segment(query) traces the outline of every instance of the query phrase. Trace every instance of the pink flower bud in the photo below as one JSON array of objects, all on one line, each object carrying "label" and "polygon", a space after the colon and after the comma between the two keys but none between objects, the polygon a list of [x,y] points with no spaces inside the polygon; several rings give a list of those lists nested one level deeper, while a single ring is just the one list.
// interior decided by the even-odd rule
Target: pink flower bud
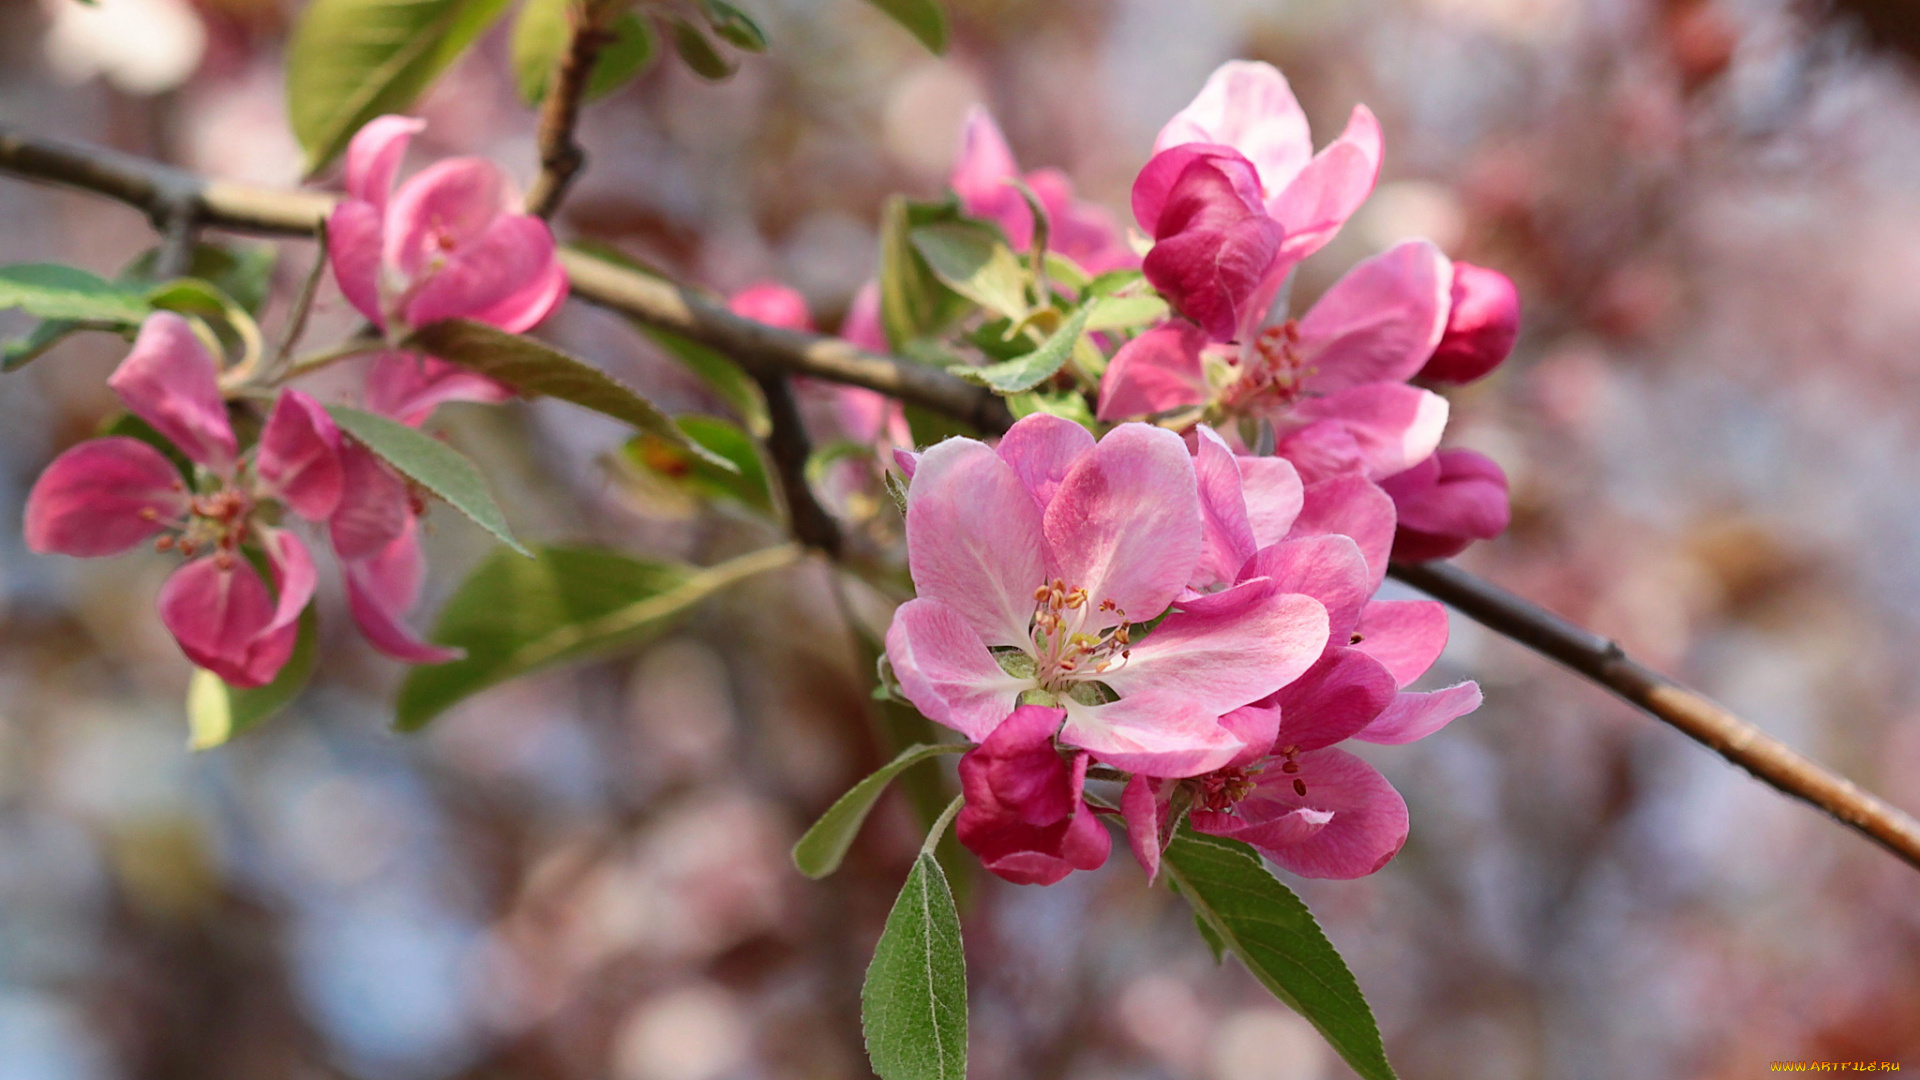
[{"label": "pink flower bud", "polygon": [[1111,839],[1081,798],[1089,757],[1084,751],[1075,755],[1070,766],[1054,748],[1054,734],[1063,716],[1062,710],[1021,705],[978,746],[962,757],[958,768],[966,802],[956,822],[957,837],[996,875],[1019,884],[1054,884],[1076,869],[1091,870],[1103,865],[1110,851]]},{"label": "pink flower bud", "polygon": [[1504,274],[1463,262],[1455,262],[1451,294],[1452,306],[1443,337],[1419,376],[1440,383],[1463,384],[1486,376],[1510,354],[1518,335],[1519,303],[1514,283]]}]

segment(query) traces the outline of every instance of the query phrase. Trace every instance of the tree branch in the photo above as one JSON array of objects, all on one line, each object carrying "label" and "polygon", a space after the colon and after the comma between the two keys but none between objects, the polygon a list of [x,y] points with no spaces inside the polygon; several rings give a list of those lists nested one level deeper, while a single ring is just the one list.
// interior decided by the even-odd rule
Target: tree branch
[{"label": "tree branch", "polygon": [[544,97],[537,138],[542,170],[527,198],[526,211],[543,219],[552,217],[579,170],[585,165],[586,155],[574,134],[583,100],[600,53],[613,37],[601,24],[601,4],[568,5],[573,28],[569,46],[561,58]]},{"label": "tree branch", "polygon": [[[1803,799],[1920,869],[1920,822],[1769,737],[1698,693],[1628,658],[1615,644],[1448,564],[1395,565],[1393,576],[1454,606],[1464,615],[1592,679],[1785,793]],[[704,344],[734,358],[757,379],[800,374],[867,387],[992,433],[1006,430],[1013,420],[1004,403],[986,390],[930,367],[865,352],[839,340],[766,326],[735,315],[718,303],[682,286],[574,250],[561,253],[576,296]],[[116,152],[24,136],[0,126],[0,171],[91,191],[142,209],[163,226],[169,208],[191,198],[203,225],[255,233],[310,234],[318,227],[336,200],[316,193],[274,191],[204,180],[179,170]]]},{"label": "tree branch", "polygon": [[766,443],[767,451],[773,460],[786,507],[791,531],[795,539],[836,559],[842,551],[842,538],[837,522],[818,502],[807,480],[806,470],[811,451],[805,428],[787,377],[769,373],[756,377],[767,405],[770,430]]}]

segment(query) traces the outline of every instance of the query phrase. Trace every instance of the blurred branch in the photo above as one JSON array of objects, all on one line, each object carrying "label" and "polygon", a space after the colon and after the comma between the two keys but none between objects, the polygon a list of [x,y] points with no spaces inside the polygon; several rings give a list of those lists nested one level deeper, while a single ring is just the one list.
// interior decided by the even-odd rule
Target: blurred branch
[{"label": "blurred branch", "polygon": [[[1470,618],[1579,672],[1787,794],[1808,801],[1920,869],[1920,823],[1768,736],[1703,696],[1631,659],[1615,644],[1447,563],[1394,566],[1393,576],[1446,602]],[[990,433],[1007,430],[1013,420],[1004,403],[990,392],[933,368],[860,350],[843,341],[769,326],[741,317],[691,289],[576,251],[560,253],[576,296],[704,344],[733,358],[759,380],[798,374],[866,387],[921,406]],[[167,209],[183,198],[194,200],[203,225],[260,233],[312,234],[334,203],[334,198],[314,193],[276,191],[209,181],[157,163],[106,150],[23,136],[0,125],[0,171],[95,192],[145,210],[163,227]]]},{"label": "blurred branch", "polygon": [[543,103],[537,136],[542,169],[527,199],[526,212],[542,218],[551,218],[587,157],[575,136],[580,109],[600,53],[613,38],[602,22],[607,5],[598,3],[568,5],[573,22],[571,39],[550,82]]},{"label": "blurred branch", "polygon": [[762,374],[757,380],[766,402],[771,429],[765,444],[774,465],[787,511],[790,529],[795,539],[836,559],[842,550],[842,537],[837,522],[817,501],[806,476],[811,447],[788,378],[777,374]]}]

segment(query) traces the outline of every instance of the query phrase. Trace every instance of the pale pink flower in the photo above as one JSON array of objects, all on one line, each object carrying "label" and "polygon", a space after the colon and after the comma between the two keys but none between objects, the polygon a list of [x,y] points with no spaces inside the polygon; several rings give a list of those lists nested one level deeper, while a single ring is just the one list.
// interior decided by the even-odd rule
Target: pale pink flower
[{"label": "pale pink flower", "polygon": [[955,822],[957,838],[994,874],[1018,884],[1053,884],[1075,870],[1098,869],[1110,853],[1111,839],[1082,797],[1089,756],[1084,750],[1073,754],[1070,763],[1062,759],[1053,742],[1065,714],[1059,709],[1022,705],[958,762],[959,776],[965,803]]},{"label": "pale pink flower", "polygon": [[1102,207],[1075,199],[1071,181],[1056,168],[1021,172],[1004,137],[988,111],[978,105],[969,112],[962,135],[962,147],[950,181],[966,215],[998,224],[1015,250],[1028,251],[1035,231],[1032,211],[1013,181],[1023,179],[1046,211],[1050,226],[1048,248],[1067,256],[1091,274],[1138,266],[1140,260],[1132,251],[1112,215]]},{"label": "pale pink flower", "polygon": [[[218,384],[218,365],[185,319],[168,311],[151,314],[109,384],[126,406],[201,468],[191,484],[162,453],[136,438],[112,437],[90,440],[65,451],[43,472],[27,498],[25,536],[31,550],[89,557],[117,554],[158,535],[160,548],[177,550],[190,559],[164,584],[157,604],[162,620],[190,660],[238,687],[269,683],[291,655],[298,634],[297,619],[313,593],[317,574],[305,544],[291,532],[269,525],[257,511],[276,500],[308,520],[324,520],[341,500],[344,478],[337,456],[340,437],[326,410],[298,390],[282,392],[251,455],[241,455]],[[271,590],[243,552],[249,545],[263,553],[275,581]]]}]

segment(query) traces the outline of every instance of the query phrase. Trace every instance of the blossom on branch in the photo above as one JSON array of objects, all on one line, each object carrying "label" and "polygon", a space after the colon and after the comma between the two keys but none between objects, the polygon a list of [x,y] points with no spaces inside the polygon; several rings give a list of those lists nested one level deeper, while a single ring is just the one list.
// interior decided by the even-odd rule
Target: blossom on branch
[{"label": "blossom on branch", "polygon": [[1016,251],[1030,250],[1036,233],[1032,209],[1015,182],[1024,182],[1048,217],[1047,249],[1063,254],[1092,274],[1138,266],[1140,261],[1126,241],[1121,229],[1106,208],[1076,199],[1071,181],[1062,171],[1048,168],[1021,173],[1005,138],[989,113],[978,105],[969,112],[963,130],[961,151],[949,181],[966,215],[998,224]]}]

